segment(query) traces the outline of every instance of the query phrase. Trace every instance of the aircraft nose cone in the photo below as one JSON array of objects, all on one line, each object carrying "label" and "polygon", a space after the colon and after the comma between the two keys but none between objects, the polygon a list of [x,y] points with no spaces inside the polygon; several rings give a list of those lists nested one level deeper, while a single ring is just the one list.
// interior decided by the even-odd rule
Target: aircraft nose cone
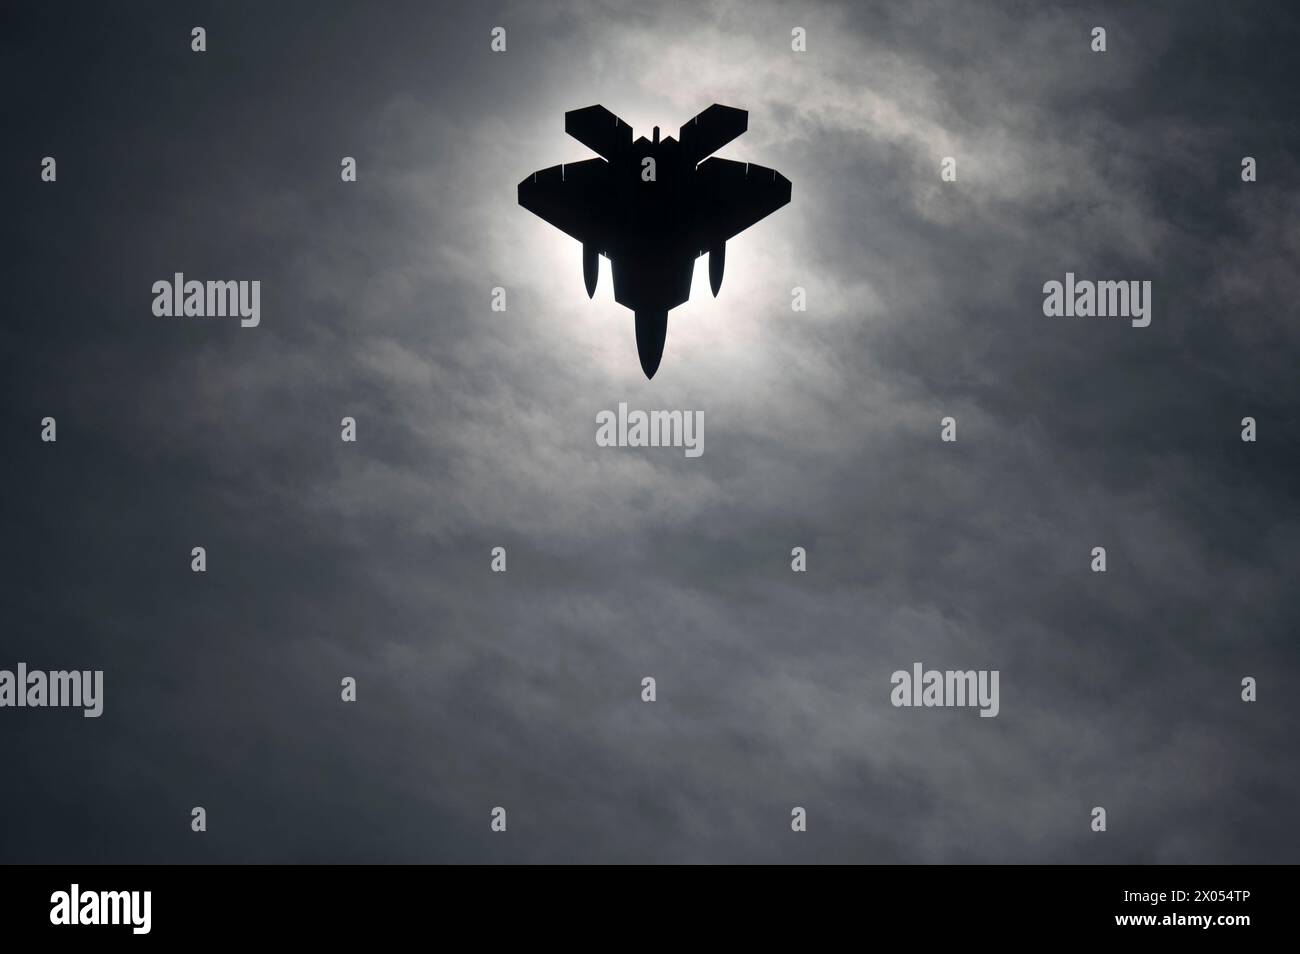
[{"label": "aircraft nose cone", "polygon": [[653,378],[660,364],[664,348],[666,333],[667,311],[648,311],[642,310],[635,313],[636,331],[636,339],[641,366],[648,379]]}]

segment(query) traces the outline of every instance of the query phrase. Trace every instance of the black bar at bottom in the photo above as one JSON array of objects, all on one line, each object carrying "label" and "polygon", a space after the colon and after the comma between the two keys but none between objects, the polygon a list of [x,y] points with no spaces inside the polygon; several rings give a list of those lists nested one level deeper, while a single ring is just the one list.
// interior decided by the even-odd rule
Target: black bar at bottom
[{"label": "black bar at bottom", "polygon": [[751,934],[769,940],[787,930],[802,938],[845,929],[882,939],[897,931],[930,941],[947,936],[990,939],[1098,936],[1145,941],[1203,936],[1225,944],[1254,936],[1288,935],[1287,886],[1295,880],[1292,867],[1163,866],[1159,867],[966,866],[765,869],[757,867],[620,868],[597,875],[581,866],[537,871],[527,867],[307,866],[51,867],[35,866],[0,870],[0,916],[7,941],[22,936],[49,940],[154,942],[292,939],[295,944],[425,936],[436,925],[444,943],[459,945],[521,932],[535,941],[551,939],[698,939],[701,932],[738,938]]}]

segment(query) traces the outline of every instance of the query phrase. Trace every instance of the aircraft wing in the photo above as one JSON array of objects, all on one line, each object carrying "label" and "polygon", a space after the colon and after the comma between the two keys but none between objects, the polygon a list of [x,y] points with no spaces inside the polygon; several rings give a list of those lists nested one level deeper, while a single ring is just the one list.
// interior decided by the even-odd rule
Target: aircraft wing
[{"label": "aircraft wing", "polygon": [[704,251],[721,244],[789,202],[791,198],[791,182],[773,169],[714,157],[702,162],[696,173],[698,186],[697,228],[696,233],[700,249]]},{"label": "aircraft wing", "polygon": [[521,182],[518,188],[518,203],[552,225],[581,242],[604,253],[611,239],[609,188],[609,164],[602,159],[590,159],[538,171]]}]

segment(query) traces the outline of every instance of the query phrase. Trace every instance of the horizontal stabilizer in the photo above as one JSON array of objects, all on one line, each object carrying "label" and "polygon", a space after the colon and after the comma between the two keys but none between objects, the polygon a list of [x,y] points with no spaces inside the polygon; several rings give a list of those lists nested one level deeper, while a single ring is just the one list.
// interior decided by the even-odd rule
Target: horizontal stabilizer
[{"label": "horizontal stabilizer", "polygon": [[680,128],[679,135],[683,157],[689,162],[698,163],[745,132],[747,128],[747,111],[715,103]]},{"label": "horizontal stabilizer", "polygon": [[603,106],[594,105],[565,113],[565,129],[568,134],[604,158],[611,160],[630,147],[632,140],[632,128]]}]

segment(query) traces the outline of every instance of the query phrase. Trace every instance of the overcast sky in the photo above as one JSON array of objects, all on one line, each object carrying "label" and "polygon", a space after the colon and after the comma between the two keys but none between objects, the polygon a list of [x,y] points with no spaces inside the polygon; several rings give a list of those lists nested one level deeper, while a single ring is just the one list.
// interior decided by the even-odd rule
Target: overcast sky
[{"label": "overcast sky", "polygon": [[[1300,860],[1296,558],[1300,555],[1298,270],[1300,14],[1285,4],[528,3],[18,5],[0,38],[9,114],[3,157],[7,305],[0,335],[4,605],[0,668],[104,669],[104,713],[0,709],[2,861],[1294,862]],[[722,295],[710,296],[702,258],[690,302],[671,312],[663,364],[652,382],[640,372],[630,312],[614,304],[607,261],[594,302],[583,291],[580,245],[517,205],[516,184],[534,170],[592,155],[564,133],[564,111],[600,102],[646,135],[656,123],[666,135],[715,101],[749,110],[749,131],[718,154],[775,168],[793,181],[793,202],[729,242]],[[1000,713],[892,707],[890,673],[919,661],[929,668],[1000,670]],[[261,324],[153,317],[151,285],[173,276],[262,281]],[[1043,317],[1043,285],[1065,276],[1152,282],[1152,323]],[[595,413],[618,406],[703,411],[704,453],[596,446]],[[358,182],[340,182],[340,157],[357,157]],[[58,419],[57,444],[39,441],[42,417]],[[790,832],[791,807],[808,809],[808,832]],[[508,809],[508,832],[489,831],[492,807]],[[191,807],[206,807],[208,832],[190,832]],[[1107,547],[1107,573],[1089,571],[1093,546]],[[808,573],[790,572],[793,546],[807,548]],[[492,547],[508,549],[508,572],[490,572]],[[45,155],[57,157],[57,183],[38,180]],[[1258,182],[1241,182],[1241,157],[1257,158]],[[357,419],[357,443],[339,440],[343,415]],[[507,52],[489,51],[492,27],[507,28]],[[207,574],[189,571],[196,545],[208,549]],[[194,25],[207,28],[207,53],[189,50]],[[1258,442],[1239,440],[1245,415],[1258,419]],[[342,677],[358,679],[357,702],[340,701]],[[1244,676],[1258,679],[1258,703],[1240,700]],[[1107,808],[1108,831],[1090,831],[1092,807]],[[1092,27],[1107,28],[1107,53],[1090,50]],[[957,159],[957,182],[939,180],[942,157]],[[944,416],[957,419],[957,443],[939,440]],[[790,50],[792,27],[807,29],[807,53]],[[507,288],[507,312],[490,310],[492,287]],[[641,702],[642,677],[657,679],[657,702]],[[790,310],[793,287],[807,289],[807,312]]]}]

